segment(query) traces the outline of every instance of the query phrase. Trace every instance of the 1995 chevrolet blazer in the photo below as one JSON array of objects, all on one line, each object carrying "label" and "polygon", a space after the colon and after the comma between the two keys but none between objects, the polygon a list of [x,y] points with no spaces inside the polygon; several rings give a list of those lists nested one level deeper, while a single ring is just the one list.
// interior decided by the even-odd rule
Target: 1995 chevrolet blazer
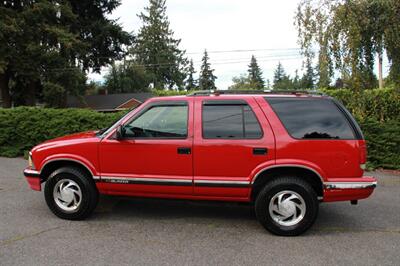
[{"label": "1995 chevrolet blazer", "polygon": [[34,147],[30,153],[29,166],[25,169],[24,174],[31,188],[40,191],[41,184],[45,182],[44,192],[47,205],[54,214],[64,219],[76,220],[85,218],[90,215],[96,206],[99,194],[198,200],[212,200],[246,202],[254,203],[256,215],[261,224],[272,233],[280,235],[297,235],[307,230],[316,219],[320,202],[349,201],[353,203],[370,196],[377,183],[375,178],[363,175],[366,158],[366,143],[359,127],[349,112],[338,102],[330,97],[303,93],[261,93],[253,94],[218,91],[214,92],[201,92],[186,96],[152,98],[105,130],[80,133],[54,139]]}]

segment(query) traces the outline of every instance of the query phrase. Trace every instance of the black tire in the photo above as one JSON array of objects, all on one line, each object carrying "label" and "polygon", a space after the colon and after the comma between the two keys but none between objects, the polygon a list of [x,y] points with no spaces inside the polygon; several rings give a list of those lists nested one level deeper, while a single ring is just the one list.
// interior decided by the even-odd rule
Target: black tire
[{"label": "black tire", "polygon": [[[49,208],[54,214],[60,218],[70,220],[82,220],[88,217],[93,211],[96,207],[98,202],[98,193],[97,189],[93,180],[82,171],[78,168],[72,167],[63,167],[58,169],[51,173],[46,182],[44,191],[45,197],[46,202]],[[78,197],[79,202],[73,211],[67,211],[63,209],[57,205],[56,200],[53,194],[55,186],[60,182],[63,182],[63,180],[66,180],[78,186],[79,186],[81,197]]]},{"label": "black tire", "polygon": [[[295,236],[303,233],[312,226],[316,219],[318,212],[319,204],[316,193],[312,187],[308,183],[301,179],[296,177],[280,177],[266,184],[257,196],[255,204],[255,209],[257,218],[264,228],[274,234],[282,236]],[[294,192],[294,194],[300,195],[303,201],[300,205],[305,205],[305,213],[302,219],[293,225],[283,225],[274,220],[270,213],[270,203],[273,205],[277,200],[275,196],[286,191]],[[296,214],[300,211],[296,208]],[[272,215],[277,214],[272,211]],[[272,203],[270,201],[274,199]]]}]

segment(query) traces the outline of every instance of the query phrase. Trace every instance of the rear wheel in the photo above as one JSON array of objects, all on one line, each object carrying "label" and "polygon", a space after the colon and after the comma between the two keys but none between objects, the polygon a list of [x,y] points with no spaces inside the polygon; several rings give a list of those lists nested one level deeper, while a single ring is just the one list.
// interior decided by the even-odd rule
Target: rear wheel
[{"label": "rear wheel", "polygon": [[255,207],[256,211],[256,215],[260,223],[269,231],[277,235],[288,236],[294,236],[302,233],[312,226],[316,219],[318,212],[318,202],[316,193],[308,183],[299,178],[281,177],[266,184],[257,197]]},{"label": "rear wheel", "polygon": [[45,186],[45,199],[48,206],[53,213],[62,219],[75,220],[81,220],[87,218],[92,213],[96,206],[98,201],[98,192],[93,181],[83,172],[80,169],[71,167],[64,167],[54,171],[49,177]]}]

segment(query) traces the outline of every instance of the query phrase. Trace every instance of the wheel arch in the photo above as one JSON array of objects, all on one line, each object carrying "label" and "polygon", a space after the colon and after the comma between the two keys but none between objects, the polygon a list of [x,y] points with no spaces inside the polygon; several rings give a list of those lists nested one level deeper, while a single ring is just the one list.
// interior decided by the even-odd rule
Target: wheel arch
[{"label": "wheel arch", "polygon": [[254,177],[251,182],[251,189],[250,196],[251,201],[254,201],[258,194],[265,185],[269,182],[281,176],[288,176],[299,177],[303,179],[310,184],[316,193],[319,199],[323,199],[323,186],[324,180],[320,174],[315,170],[309,167],[301,165],[274,165],[263,169],[258,172]]},{"label": "wheel arch", "polygon": [[40,176],[43,181],[47,181],[46,180],[53,171],[62,167],[74,167],[79,169],[85,173],[88,176],[94,179],[97,179],[97,177],[93,172],[93,170],[84,163],[78,160],[67,158],[56,158],[58,159],[53,159],[48,161],[44,163],[42,167],[41,166]]}]

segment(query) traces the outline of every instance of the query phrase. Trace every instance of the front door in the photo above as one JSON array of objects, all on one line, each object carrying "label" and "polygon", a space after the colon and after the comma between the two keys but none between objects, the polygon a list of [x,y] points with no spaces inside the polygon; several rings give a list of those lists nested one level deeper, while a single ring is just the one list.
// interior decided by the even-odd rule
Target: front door
[{"label": "front door", "polygon": [[249,97],[246,101],[235,98],[219,100],[199,97],[195,103],[195,129],[194,152],[194,194],[197,195],[215,197],[232,197],[236,198],[241,197],[246,198],[249,192],[251,175],[253,171],[260,165],[275,158],[274,136],[264,115],[255,100]]},{"label": "front door", "polygon": [[150,194],[154,196],[170,194],[193,194],[192,183],[193,176],[192,155],[192,117],[193,107],[191,101],[154,101],[149,103],[123,125],[124,139],[117,140],[113,135],[100,143],[99,154],[101,173],[101,181],[106,186],[106,190],[114,194],[131,195],[143,195]]}]

